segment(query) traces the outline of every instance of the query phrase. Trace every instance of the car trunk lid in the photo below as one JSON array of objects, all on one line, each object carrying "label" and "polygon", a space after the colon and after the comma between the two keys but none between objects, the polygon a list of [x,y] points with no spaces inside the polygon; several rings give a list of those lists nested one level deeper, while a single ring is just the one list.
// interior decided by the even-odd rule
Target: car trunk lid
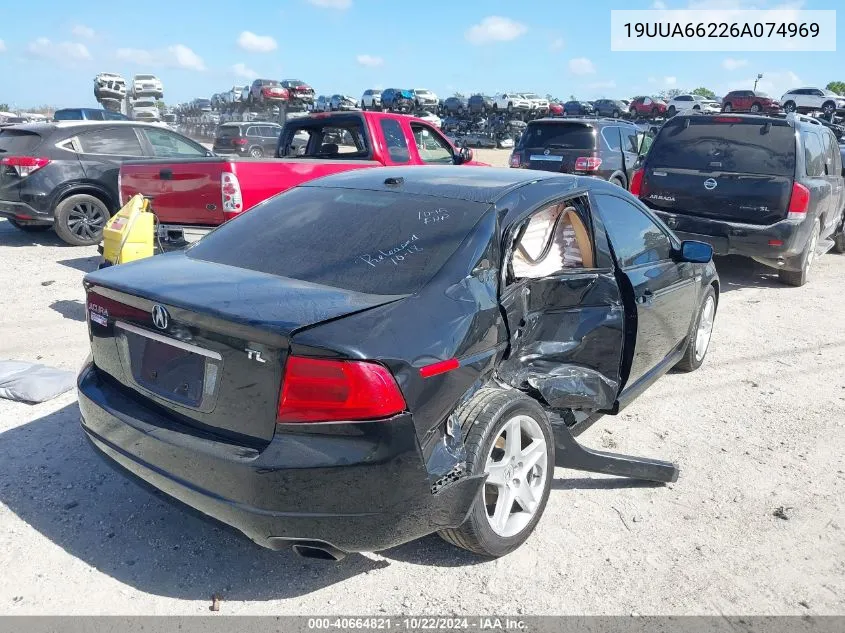
[{"label": "car trunk lid", "polygon": [[794,129],[785,121],[756,117],[716,116],[675,119],[666,124],[653,144],[646,162],[640,197],[649,206],[660,211],[751,224],[767,225],[786,218],[794,179],[796,143]]},{"label": "car trunk lid", "polygon": [[87,312],[95,365],[135,396],[168,409],[181,423],[246,444],[264,444],[273,438],[282,375],[294,331],[395,301],[398,297],[364,294],[189,258],[181,253],[174,253],[93,273],[86,276]]}]

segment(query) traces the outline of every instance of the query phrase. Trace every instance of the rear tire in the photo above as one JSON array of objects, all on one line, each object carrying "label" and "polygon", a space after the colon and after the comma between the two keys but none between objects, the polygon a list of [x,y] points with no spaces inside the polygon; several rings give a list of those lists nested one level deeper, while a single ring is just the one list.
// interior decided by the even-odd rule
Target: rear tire
[{"label": "rear tire", "polygon": [[621,114],[619,110],[617,109],[615,109],[612,114],[613,118],[620,118]]},{"label": "rear tire", "polygon": [[667,111],[667,115],[670,117],[674,117],[676,113],[676,109],[674,105],[670,106]]},{"label": "rear tire", "polygon": [[796,287],[801,287],[807,282],[810,269],[816,258],[816,252],[820,231],[820,224],[819,220],[815,220],[813,230],[809,239],[801,255],[801,267],[800,271],[779,270],[778,273],[779,280],[784,284]]},{"label": "rear tire", "polygon": [[[490,388],[478,391],[458,412],[464,436],[467,455],[467,468],[470,475],[488,473],[488,478],[475,500],[466,521],[460,527],[439,531],[440,537],[456,546],[483,556],[501,557],[517,549],[530,535],[541,518],[547,502],[554,473],[554,438],[547,415],[537,402],[520,392],[502,389]],[[509,429],[519,430],[519,437],[508,438]],[[532,511],[526,511],[525,503]]]},{"label": "rear tire", "polygon": [[822,112],[827,116],[829,116],[835,112],[836,106],[834,102],[827,102],[822,105]]},{"label": "rear tire", "polygon": [[98,244],[102,239],[102,231],[111,214],[107,206],[102,200],[87,194],[76,194],[63,199],[56,207],[54,228],[57,234],[63,241],[74,246],[87,246]]},{"label": "rear tire", "polygon": [[794,101],[787,101],[787,102],[783,104],[783,110],[787,113],[792,113],[796,111],[797,109],[796,105]]},{"label": "rear tire", "polygon": [[655,107],[653,109],[652,107],[651,113],[653,118],[657,118],[658,117],[660,113],[659,108]]},{"label": "rear tire", "polygon": [[676,364],[675,368],[683,372],[689,372],[697,370],[705,360],[712,334],[712,329],[717,307],[717,302],[714,289],[711,285],[707,291],[702,302],[686,349],[683,358]]},{"label": "rear tire", "polygon": [[259,158],[263,157],[264,153],[261,147],[254,147],[250,149],[249,153],[250,157],[255,158]]},{"label": "rear tire", "polygon": [[760,113],[762,110],[761,104],[757,103],[753,103],[750,110],[753,113]]},{"label": "rear tire", "polygon": [[8,218],[8,221],[11,225],[20,230],[29,233],[38,233],[45,232],[51,228],[52,228],[52,224],[30,224],[22,223],[12,218]]},{"label": "rear tire", "polygon": [[724,112],[728,113],[732,112],[732,104],[728,102],[723,105],[722,110]]}]

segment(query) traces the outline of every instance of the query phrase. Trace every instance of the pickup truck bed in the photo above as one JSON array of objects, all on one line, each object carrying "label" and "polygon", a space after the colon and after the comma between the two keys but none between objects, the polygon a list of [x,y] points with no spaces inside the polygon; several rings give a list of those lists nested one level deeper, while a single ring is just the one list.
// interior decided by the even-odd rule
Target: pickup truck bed
[{"label": "pickup truck bed", "polygon": [[273,196],[307,181],[339,172],[390,165],[455,164],[484,165],[472,161],[471,151],[456,148],[435,128],[424,121],[408,116],[374,112],[345,112],[312,115],[288,121],[281,132],[277,156],[295,156],[269,159],[232,158],[219,156],[138,160],[124,163],[120,170],[120,193],[123,201],[138,193],[151,199],[151,207],[159,219],[159,238],[175,247],[202,237],[204,233]]}]

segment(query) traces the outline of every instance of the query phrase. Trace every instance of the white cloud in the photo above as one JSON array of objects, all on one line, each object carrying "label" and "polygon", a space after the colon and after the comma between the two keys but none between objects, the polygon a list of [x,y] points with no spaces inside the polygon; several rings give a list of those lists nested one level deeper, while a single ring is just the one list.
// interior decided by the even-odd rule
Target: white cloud
[{"label": "white cloud", "polygon": [[92,28],[82,24],[77,24],[72,27],[72,34],[77,37],[85,39],[93,39],[95,36],[95,32]]},{"label": "white cloud", "polygon": [[203,61],[192,49],[180,44],[168,47],[168,51],[175,59],[175,65],[180,68],[198,71],[203,71],[206,69]]},{"label": "white cloud", "polygon": [[565,42],[562,37],[558,37],[553,39],[548,49],[552,52],[561,51],[565,46]]},{"label": "white cloud", "polygon": [[673,76],[667,76],[660,78],[650,76],[647,80],[649,84],[655,85],[659,85],[665,87],[672,87],[677,85],[677,77]]},{"label": "white cloud", "polygon": [[357,64],[368,67],[378,67],[382,66],[384,62],[383,58],[367,54],[359,54],[356,58]]},{"label": "white cloud", "polygon": [[86,46],[80,43],[67,41],[63,42],[53,43],[50,39],[43,37],[39,37],[28,44],[26,48],[26,53],[30,58],[55,61],[67,64],[83,61],[91,60],[91,55]]},{"label": "white cloud", "polygon": [[652,5],[652,9],[657,10],[663,10],[667,9],[667,6],[665,2],[661,0],[655,0]]},{"label": "white cloud", "polygon": [[352,0],[308,0],[309,4],[321,8],[340,10],[345,10],[350,8],[352,4]]},{"label": "white cloud", "polygon": [[5,52],[7,49],[5,43],[1,38],[0,40],[0,53]]},{"label": "white cloud", "polygon": [[243,31],[238,38],[237,42],[240,48],[247,51],[265,53],[270,52],[277,49],[277,43],[274,37],[258,35],[249,31]]},{"label": "white cloud", "polygon": [[592,74],[596,72],[593,62],[589,59],[584,57],[569,59],[568,66],[570,72],[577,75],[583,75]]},{"label": "white cloud", "polygon": [[126,48],[118,49],[116,53],[118,59],[131,62],[136,65],[143,66],[178,68],[196,71],[205,71],[206,67],[201,57],[188,47],[181,44],[176,44],[163,49],[151,50]]},{"label": "white cloud", "polygon": [[495,42],[511,41],[527,33],[528,27],[523,24],[505,17],[497,16],[489,16],[484,18],[481,22],[470,27],[465,33],[465,39],[471,43],[477,45],[485,44]]},{"label": "white cloud", "polygon": [[673,76],[668,76],[664,78],[664,82],[666,86],[673,86],[677,85],[677,78]]},{"label": "white cloud", "polygon": [[232,71],[237,77],[249,80],[253,79],[257,76],[257,72],[252,69],[248,67],[243,63],[237,63],[232,66]]},{"label": "white cloud", "polygon": [[723,60],[722,65],[723,68],[729,71],[733,71],[748,65],[748,61],[744,59],[737,59],[729,57]]}]

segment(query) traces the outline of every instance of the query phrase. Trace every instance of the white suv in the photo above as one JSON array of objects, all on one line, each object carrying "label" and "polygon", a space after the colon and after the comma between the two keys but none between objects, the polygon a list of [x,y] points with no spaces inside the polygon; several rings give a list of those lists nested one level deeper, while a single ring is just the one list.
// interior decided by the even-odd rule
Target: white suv
[{"label": "white suv", "polygon": [[507,110],[508,112],[517,111],[530,111],[532,108],[532,103],[522,95],[517,93],[501,93],[494,96],[493,107],[494,110]]},{"label": "white suv", "polygon": [[363,94],[360,101],[362,110],[381,110],[381,90],[377,89],[367,89]]},{"label": "white suv", "polygon": [[521,93],[521,96],[526,99],[531,103],[531,110],[532,110],[540,114],[544,114],[548,113],[549,107],[549,102],[547,99],[543,98],[536,94],[528,92],[529,93]]},{"label": "white suv", "polygon": [[163,86],[161,80],[154,75],[144,74],[134,75],[132,87],[132,96],[136,99],[140,97],[153,97],[157,99],[163,98]]},{"label": "white suv", "polygon": [[686,95],[678,95],[668,102],[667,115],[672,116],[677,113],[692,110],[708,114],[713,114],[721,112],[721,106],[718,102],[706,98],[700,95],[684,94]]},{"label": "white suv", "polygon": [[814,88],[798,88],[784,94],[781,101],[784,112],[802,112],[821,111],[827,115],[845,110],[845,98],[831,91]]},{"label": "white suv", "polygon": [[435,93],[429,90],[420,88],[416,88],[411,91],[414,93],[416,109],[420,110],[424,110],[436,108],[439,103],[439,98]]}]

